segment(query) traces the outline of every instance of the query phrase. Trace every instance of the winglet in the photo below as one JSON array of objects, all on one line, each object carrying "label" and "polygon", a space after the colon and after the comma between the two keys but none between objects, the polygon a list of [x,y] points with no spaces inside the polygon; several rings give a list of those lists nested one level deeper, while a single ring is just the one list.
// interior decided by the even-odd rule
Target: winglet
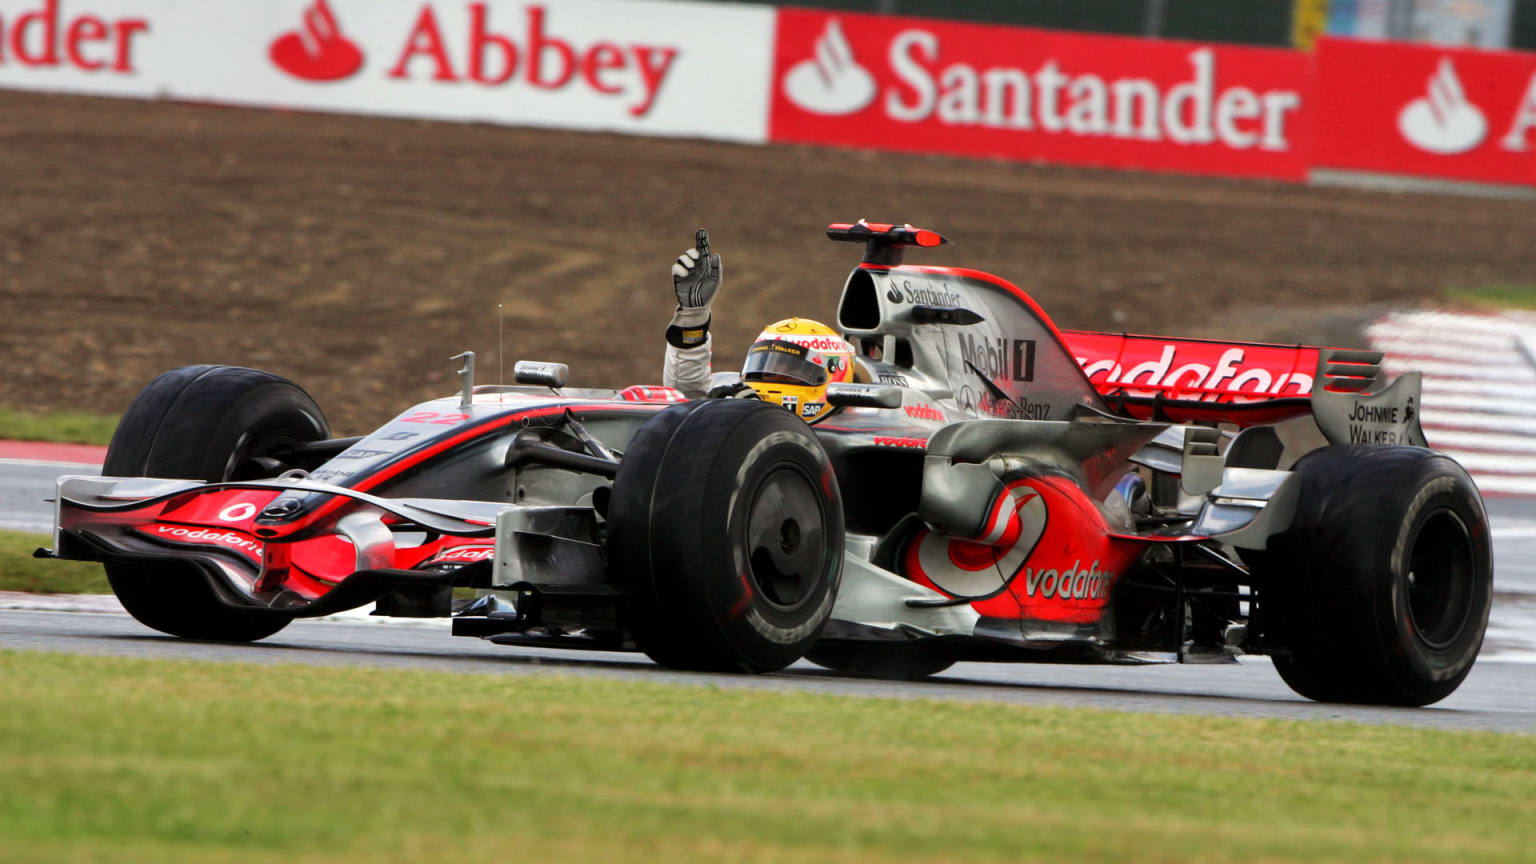
[{"label": "winglet", "polygon": [[863,263],[881,266],[896,266],[901,263],[904,246],[935,247],[947,243],[947,239],[935,231],[915,227],[909,224],[870,223],[863,218],[854,223],[835,223],[827,227],[827,236],[834,241],[865,242],[865,252]]}]

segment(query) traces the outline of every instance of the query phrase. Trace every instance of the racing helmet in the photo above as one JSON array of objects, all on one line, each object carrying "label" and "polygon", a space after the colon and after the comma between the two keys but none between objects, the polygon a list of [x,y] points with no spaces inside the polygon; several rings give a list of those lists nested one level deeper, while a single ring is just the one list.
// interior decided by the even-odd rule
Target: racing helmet
[{"label": "racing helmet", "polygon": [[742,374],[743,379],[762,399],[776,403],[810,423],[820,420],[832,411],[826,400],[827,385],[852,380],[853,347],[830,327],[810,319],[790,318],[768,325],[748,350]]}]

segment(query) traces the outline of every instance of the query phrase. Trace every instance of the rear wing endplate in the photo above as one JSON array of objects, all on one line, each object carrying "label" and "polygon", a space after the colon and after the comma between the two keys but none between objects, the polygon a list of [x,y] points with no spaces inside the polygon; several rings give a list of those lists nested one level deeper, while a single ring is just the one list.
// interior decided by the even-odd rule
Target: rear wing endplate
[{"label": "rear wing endplate", "polygon": [[1427,447],[1428,443],[1420,425],[1422,374],[1417,372],[1404,373],[1388,384],[1381,367],[1382,352],[1333,349],[1322,349],[1311,395],[1313,417],[1325,437],[1331,444],[1394,444]]}]

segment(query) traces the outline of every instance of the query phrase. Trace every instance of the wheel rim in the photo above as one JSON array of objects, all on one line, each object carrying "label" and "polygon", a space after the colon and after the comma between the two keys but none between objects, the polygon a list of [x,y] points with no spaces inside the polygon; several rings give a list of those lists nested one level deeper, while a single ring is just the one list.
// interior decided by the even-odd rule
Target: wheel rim
[{"label": "wheel rim", "polygon": [[225,472],[224,481],[258,480],[274,476],[282,470],[280,460],[272,459],[270,454],[303,442],[295,436],[283,434],[273,436],[252,442],[246,441],[232,454]]},{"label": "wheel rim", "polygon": [[804,472],[793,466],[781,466],[771,471],[756,490],[748,514],[746,530],[749,576],[759,595],[772,607],[786,611],[796,609],[810,600],[824,577],[826,531],[823,507],[812,481]]},{"label": "wheel rim", "polygon": [[325,436],[323,426],[305,412],[301,418],[287,418],[270,426],[252,429],[243,434],[227,461],[222,480],[233,481],[262,479],[274,476],[284,470],[285,463],[271,456],[299,444],[319,440]]},{"label": "wheel rim", "polygon": [[1406,575],[1409,617],[1417,638],[1431,648],[1441,649],[1451,644],[1462,631],[1471,609],[1474,589],[1472,544],[1466,526],[1454,512],[1443,508],[1431,514],[1422,525],[1413,543]]}]

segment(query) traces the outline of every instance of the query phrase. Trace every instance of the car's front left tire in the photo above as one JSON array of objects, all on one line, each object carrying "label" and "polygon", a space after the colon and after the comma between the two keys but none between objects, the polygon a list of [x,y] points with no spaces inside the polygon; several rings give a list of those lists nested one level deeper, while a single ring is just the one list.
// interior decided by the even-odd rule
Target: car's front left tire
[{"label": "car's front left tire", "polygon": [[[184,367],[161,374],[141,391],[120,421],[108,449],[103,468],[103,476],[180,478],[214,482],[262,477],[272,455],[294,444],[330,438],[329,426],[315,401],[297,385],[278,375],[242,367],[203,365]],[[249,642],[270,636],[290,623],[287,617],[244,611],[221,603],[205,575],[193,565],[117,561],[105,563],[109,584],[128,613],[146,626],[182,638],[212,641]]]},{"label": "car's front left tire", "polygon": [[809,651],[829,619],[841,576],[844,542],[843,510],[837,481],[824,449],[808,425],[787,411],[759,400],[700,400],[670,408],[648,421],[630,442],[614,484],[609,511],[609,567],[615,582],[636,587],[644,597],[633,609],[627,626],[639,647],[662,665],[701,670],[768,672],[786,667]]}]

